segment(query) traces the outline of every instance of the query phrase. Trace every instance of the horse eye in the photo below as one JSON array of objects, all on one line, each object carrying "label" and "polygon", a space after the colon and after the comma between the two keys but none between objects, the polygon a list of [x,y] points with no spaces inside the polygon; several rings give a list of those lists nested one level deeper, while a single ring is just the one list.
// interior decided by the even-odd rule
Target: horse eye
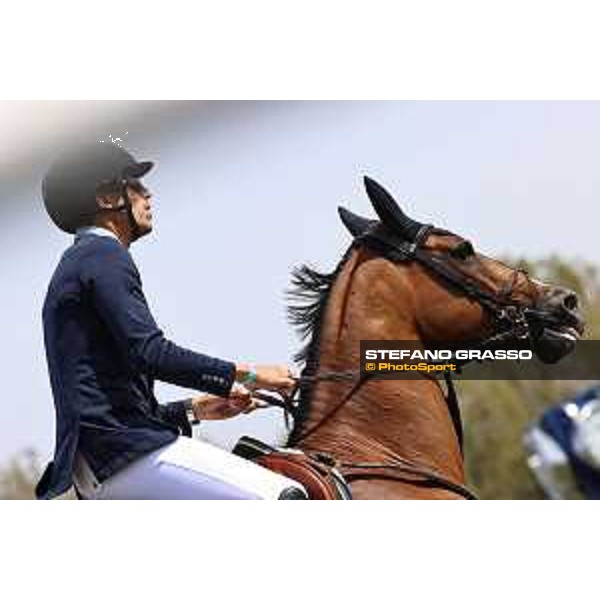
[{"label": "horse eye", "polygon": [[462,260],[464,260],[471,256],[475,255],[475,251],[470,241],[462,241],[451,249],[450,250],[450,254],[455,258]]}]

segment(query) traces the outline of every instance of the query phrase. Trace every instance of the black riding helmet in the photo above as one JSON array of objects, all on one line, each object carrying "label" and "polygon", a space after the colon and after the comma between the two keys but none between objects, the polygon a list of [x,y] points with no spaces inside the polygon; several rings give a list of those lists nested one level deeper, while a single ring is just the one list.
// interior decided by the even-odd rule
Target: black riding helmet
[{"label": "black riding helmet", "polygon": [[[77,228],[91,223],[95,215],[106,210],[127,211],[135,238],[137,227],[126,191],[127,181],[140,178],[149,172],[153,166],[153,162],[139,162],[128,152],[114,143],[100,142],[78,147],[63,154],[54,162],[44,177],[42,184],[42,193],[46,209],[51,219],[59,228],[68,233],[75,233]],[[103,209],[97,205],[96,198],[98,190],[104,187],[115,188],[122,192],[124,203],[115,209]]]}]

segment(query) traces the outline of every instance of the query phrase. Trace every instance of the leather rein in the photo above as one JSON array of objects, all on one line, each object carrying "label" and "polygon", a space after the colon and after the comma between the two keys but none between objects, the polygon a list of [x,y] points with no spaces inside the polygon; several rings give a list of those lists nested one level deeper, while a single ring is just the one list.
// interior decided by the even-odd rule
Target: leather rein
[{"label": "leather rein", "polygon": [[[415,261],[447,284],[478,303],[493,315],[492,335],[470,348],[474,350],[492,349],[511,341],[527,339],[530,335],[529,319],[541,318],[543,313],[535,308],[517,305],[511,298],[521,274],[532,288],[536,289],[525,270],[513,268],[513,276],[497,295],[482,289],[478,281],[450,268],[423,247],[429,233],[449,234],[430,225],[423,225],[412,242],[395,243],[390,239],[368,233],[356,239],[355,243],[363,243],[378,250],[385,257],[395,262]],[[452,481],[432,470],[424,468],[400,456],[395,457],[394,462],[380,463],[343,463],[326,454],[316,453],[315,458],[336,467],[350,480],[375,478],[392,479],[418,484],[424,484],[450,491],[469,499],[478,499],[466,486]],[[333,417],[340,409],[344,407],[367,381],[375,377],[369,373],[362,374],[359,369],[336,372],[318,372],[312,375],[302,375],[296,378],[296,384],[290,393],[278,392],[282,399],[260,391],[254,392],[253,396],[273,406],[278,406],[284,410],[286,424],[289,429],[289,416],[296,417],[299,409],[298,393],[302,386],[311,386],[324,381],[355,381],[351,387],[338,404],[316,423],[294,439],[294,445],[306,439]],[[444,376],[447,388],[446,401],[450,411],[459,443],[462,452],[462,427],[459,413],[451,408],[458,405],[451,373],[445,371]],[[459,369],[472,361],[465,359],[457,363]]]}]

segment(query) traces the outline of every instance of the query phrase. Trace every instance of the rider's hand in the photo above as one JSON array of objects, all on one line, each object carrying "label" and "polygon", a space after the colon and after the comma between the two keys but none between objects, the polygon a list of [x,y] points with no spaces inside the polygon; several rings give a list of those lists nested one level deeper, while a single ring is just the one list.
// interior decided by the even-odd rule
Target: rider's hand
[{"label": "rider's hand", "polygon": [[[262,389],[278,391],[288,391],[292,389],[295,384],[291,370],[287,365],[256,365],[252,367],[246,364],[237,365],[236,375],[236,379],[251,389]],[[256,373],[256,380],[253,382],[247,382],[248,375],[252,370]]]},{"label": "rider's hand", "polygon": [[228,398],[208,394],[196,397],[192,399],[192,409],[196,418],[200,420],[219,420],[231,418],[242,413],[247,413],[251,412],[259,406],[258,402],[252,399],[250,391],[243,386],[234,384]]}]

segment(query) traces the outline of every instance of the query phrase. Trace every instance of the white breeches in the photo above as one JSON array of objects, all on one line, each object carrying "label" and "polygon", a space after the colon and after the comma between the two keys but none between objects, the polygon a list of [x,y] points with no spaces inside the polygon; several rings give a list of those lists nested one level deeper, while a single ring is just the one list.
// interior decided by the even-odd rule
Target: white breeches
[{"label": "white breeches", "polygon": [[175,441],[140,458],[100,484],[95,479],[84,462],[78,457],[75,480],[78,491],[87,499],[278,499],[283,490],[293,487],[304,489],[298,482],[277,474],[249,461],[202,441],[185,437],[180,437]]}]

